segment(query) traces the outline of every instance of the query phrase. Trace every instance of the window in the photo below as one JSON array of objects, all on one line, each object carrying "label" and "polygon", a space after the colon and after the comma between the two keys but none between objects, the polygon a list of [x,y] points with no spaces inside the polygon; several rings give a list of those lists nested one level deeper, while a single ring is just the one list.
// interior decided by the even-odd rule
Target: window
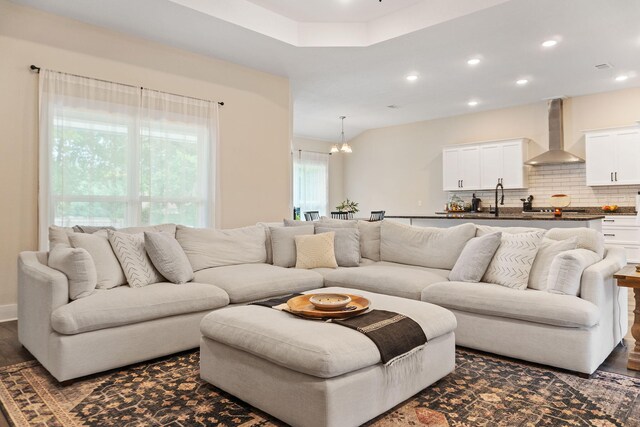
[{"label": "window", "polygon": [[41,242],[46,242],[46,232],[50,223],[61,226],[86,225],[111,225],[118,227],[171,222],[194,226],[213,225],[214,177],[217,103],[44,70],[41,78],[41,119],[40,204]]},{"label": "window", "polygon": [[320,215],[328,215],[329,158],[329,154],[302,151],[294,152],[293,171],[293,203],[294,207],[300,207],[301,217],[307,211],[319,211]]}]

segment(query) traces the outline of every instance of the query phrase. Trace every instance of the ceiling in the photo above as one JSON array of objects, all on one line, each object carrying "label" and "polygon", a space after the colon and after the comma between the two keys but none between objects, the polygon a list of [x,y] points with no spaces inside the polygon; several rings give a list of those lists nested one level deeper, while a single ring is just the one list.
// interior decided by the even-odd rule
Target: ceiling
[{"label": "ceiling", "polygon": [[[341,115],[345,115],[345,136],[349,139],[368,129],[536,102],[552,97],[585,95],[640,85],[640,0],[456,0],[432,0],[422,1],[384,0],[384,13],[376,0],[189,0],[57,0],[13,0],[18,3],[39,8],[75,19],[290,78],[294,108],[294,135],[329,140],[339,139]],[[302,29],[310,15],[326,21],[316,25],[352,25],[356,28],[373,23],[383,25],[392,36],[383,41],[370,44],[371,39],[348,47],[342,46],[344,32],[334,31],[335,40],[315,40],[317,47],[303,47],[281,40]],[[271,15],[268,26],[256,15],[241,13],[251,6]],[[438,6],[433,14],[425,13],[413,19],[406,14],[421,8]],[[560,42],[553,48],[543,48],[540,44],[550,38]],[[614,69],[597,70],[595,64],[613,63]],[[365,24],[351,22],[359,16],[372,20]],[[413,83],[404,79],[411,72],[420,77]],[[481,58],[477,66],[466,65],[469,58]],[[515,82],[523,78],[529,79],[529,84],[518,86]],[[630,77],[625,81],[616,81],[615,77],[622,74]],[[471,99],[479,102],[474,108],[466,105]],[[281,37],[270,34],[280,29],[284,29]],[[373,10],[367,14],[361,10],[367,6]]]}]

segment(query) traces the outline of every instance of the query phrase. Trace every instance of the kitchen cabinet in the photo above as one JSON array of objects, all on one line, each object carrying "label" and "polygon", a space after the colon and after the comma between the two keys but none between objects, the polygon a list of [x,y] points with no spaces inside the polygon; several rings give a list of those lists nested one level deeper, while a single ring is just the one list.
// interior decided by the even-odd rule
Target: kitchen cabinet
[{"label": "kitchen cabinet", "polygon": [[494,189],[498,182],[502,183],[505,189],[527,188],[527,168],[523,165],[527,155],[527,139],[520,138],[511,140],[495,141],[447,147],[443,149],[443,191]]},{"label": "kitchen cabinet", "polygon": [[637,165],[640,157],[640,127],[630,127],[610,129],[595,131],[587,131],[585,135],[586,159],[586,182],[588,186],[640,185],[640,169]]},{"label": "kitchen cabinet", "polygon": [[480,187],[480,151],[478,146],[472,145],[443,149],[443,189],[446,191],[452,191],[465,189],[470,190],[476,189]]},{"label": "kitchen cabinet", "polygon": [[618,247],[625,249],[627,257],[627,262],[634,263],[640,263],[640,224],[637,223],[636,216],[621,216],[611,215],[605,217],[602,221],[602,231],[604,235],[605,244]]}]

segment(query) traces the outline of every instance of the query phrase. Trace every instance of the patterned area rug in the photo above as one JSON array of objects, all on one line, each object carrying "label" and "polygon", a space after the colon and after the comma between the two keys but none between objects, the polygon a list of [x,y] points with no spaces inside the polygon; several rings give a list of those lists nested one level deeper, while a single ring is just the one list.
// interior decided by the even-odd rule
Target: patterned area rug
[{"label": "patterned area rug", "polygon": [[[239,400],[202,381],[199,377],[198,352],[189,352],[84,379],[62,388],[37,362],[28,362],[0,369],[0,402],[7,417],[14,426],[278,426],[283,424]],[[640,379],[598,371],[591,379],[458,349],[455,372],[393,409],[368,423],[369,427],[410,426],[452,427],[463,426],[640,426]]]}]

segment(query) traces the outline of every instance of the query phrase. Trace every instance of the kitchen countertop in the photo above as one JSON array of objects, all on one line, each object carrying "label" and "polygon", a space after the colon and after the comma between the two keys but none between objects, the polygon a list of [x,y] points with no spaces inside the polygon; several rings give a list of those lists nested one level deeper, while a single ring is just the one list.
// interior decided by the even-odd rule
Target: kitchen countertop
[{"label": "kitchen countertop", "polygon": [[514,214],[510,213],[500,214],[497,218],[494,214],[484,213],[478,213],[462,212],[460,213],[454,213],[427,215],[385,215],[385,218],[406,219],[471,219],[494,220],[521,220],[544,221],[587,221],[603,219],[606,216],[602,214],[577,214],[567,213],[562,216],[557,218],[551,213],[524,213]]}]

